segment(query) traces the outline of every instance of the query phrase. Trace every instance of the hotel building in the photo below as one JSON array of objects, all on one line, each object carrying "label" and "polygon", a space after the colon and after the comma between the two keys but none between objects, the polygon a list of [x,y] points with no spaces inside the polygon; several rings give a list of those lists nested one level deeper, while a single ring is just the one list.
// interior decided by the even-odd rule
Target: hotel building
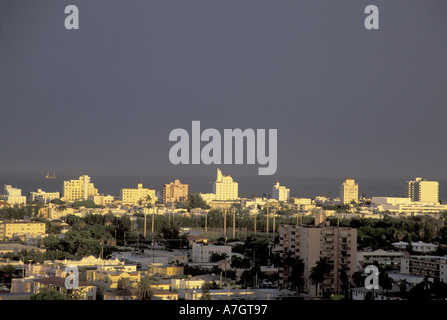
[{"label": "hotel building", "polygon": [[98,194],[98,191],[90,181],[91,178],[87,175],[82,175],[84,176],[80,176],[78,180],[64,181],[63,192],[63,201],[69,201],[88,200],[89,196],[93,196]]},{"label": "hotel building", "polygon": [[418,202],[424,202],[439,203],[439,198],[438,194],[439,192],[439,183],[436,181],[428,181],[419,177],[412,181],[407,181],[407,197],[411,199],[411,201]]},{"label": "hotel building", "polygon": [[232,177],[228,175],[223,175],[220,169],[217,169],[217,178],[213,185],[213,192],[215,195],[215,201],[228,200],[234,200],[238,199],[238,183],[233,181]]},{"label": "hotel building", "polygon": [[150,196],[151,200],[151,204],[155,204],[156,198],[155,190],[153,189],[143,188],[143,184],[139,183],[137,188],[125,188],[120,190],[120,199],[124,205],[135,205],[139,204],[139,200],[146,201],[147,196]]},{"label": "hotel building", "polygon": [[348,204],[352,202],[353,201],[358,202],[359,197],[358,196],[358,184],[356,184],[354,179],[348,178],[340,185],[340,199],[342,204]]}]

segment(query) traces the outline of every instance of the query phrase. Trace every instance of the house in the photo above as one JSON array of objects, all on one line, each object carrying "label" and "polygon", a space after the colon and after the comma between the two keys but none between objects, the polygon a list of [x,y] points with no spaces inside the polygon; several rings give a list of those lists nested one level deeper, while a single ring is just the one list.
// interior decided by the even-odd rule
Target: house
[{"label": "house", "polygon": [[[68,290],[65,283],[66,278],[62,277],[47,277],[43,278],[37,278],[33,280],[34,283],[33,290],[35,294],[40,292],[43,288],[51,288],[56,290],[62,293],[66,293]],[[97,287],[93,284],[89,282],[79,281],[79,289],[77,289],[81,296],[83,300],[96,300]]]}]

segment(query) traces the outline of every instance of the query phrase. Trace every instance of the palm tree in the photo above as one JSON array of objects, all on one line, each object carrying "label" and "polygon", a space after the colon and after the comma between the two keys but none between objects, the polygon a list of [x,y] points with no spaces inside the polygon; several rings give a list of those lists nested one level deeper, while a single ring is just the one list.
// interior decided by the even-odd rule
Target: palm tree
[{"label": "palm tree", "polygon": [[379,273],[379,284],[382,288],[382,294],[384,289],[385,291],[386,289],[386,295],[388,298],[388,293],[391,288],[392,290],[392,288],[394,281],[388,274],[387,272],[383,271]]},{"label": "palm tree", "polygon": [[407,294],[408,281],[406,279],[402,279],[404,280],[401,280],[399,287],[400,291],[401,294],[404,299],[405,299],[405,298]]},{"label": "palm tree", "polygon": [[325,257],[320,257],[320,259],[316,264],[315,266],[311,268],[310,278],[313,284],[315,284],[316,288],[316,296],[318,293],[318,284],[322,284],[324,281],[326,275],[331,271],[332,267],[329,262],[329,260]]},{"label": "palm tree", "polygon": [[138,282],[137,286],[136,295],[136,299],[139,300],[150,300],[152,296],[152,292],[150,286],[150,280],[148,277],[144,277]]},{"label": "palm tree", "polygon": [[349,280],[349,276],[348,272],[350,271],[350,268],[346,266],[342,266],[338,271],[340,272],[339,277],[341,282],[342,292],[343,290],[343,294],[346,298],[347,291],[346,293],[347,290],[346,290],[348,286],[347,285]]}]

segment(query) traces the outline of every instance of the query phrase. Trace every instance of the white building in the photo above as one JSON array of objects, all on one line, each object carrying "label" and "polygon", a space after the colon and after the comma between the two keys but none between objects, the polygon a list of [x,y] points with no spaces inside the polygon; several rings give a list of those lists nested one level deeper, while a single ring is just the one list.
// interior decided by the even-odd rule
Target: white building
[{"label": "white building", "polygon": [[289,200],[290,196],[290,189],[289,189],[284,186],[280,186],[279,182],[278,182],[273,186],[272,191],[272,198],[275,199],[280,202],[286,202]]},{"label": "white building", "polygon": [[52,200],[60,198],[60,193],[58,192],[46,192],[38,188],[37,192],[30,192],[28,199],[28,201],[32,203],[32,202],[37,201],[37,202],[47,204]]},{"label": "white building", "polygon": [[412,201],[419,202],[424,202],[439,203],[439,183],[436,181],[428,181],[419,177],[411,181],[407,181],[407,195]]},{"label": "white building", "polygon": [[405,198],[397,197],[372,197],[371,204],[372,207],[379,212],[382,211],[388,211],[392,212],[408,214],[413,213],[436,213],[447,210],[447,204],[442,204],[431,202],[426,202],[412,201],[410,197]]},{"label": "white building", "polygon": [[26,205],[26,196],[22,196],[21,191],[22,193],[21,189],[15,188],[14,188],[10,185],[4,185],[4,190],[5,200],[11,205]]},{"label": "white building", "polygon": [[87,175],[83,175],[77,180],[64,181],[63,192],[63,200],[66,201],[89,200],[88,199],[89,196],[98,195],[98,190],[94,186],[94,184],[90,182],[90,177]]},{"label": "white building", "polygon": [[[439,246],[431,243],[425,243],[421,241],[417,241],[419,242],[411,242],[412,250],[416,252],[424,253],[428,253],[436,251],[438,247]],[[391,243],[394,247],[402,249],[406,249],[409,243],[401,241],[399,242]]]},{"label": "white building", "polygon": [[192,247],[192,261],[195,262],[211,262],[211,258],[213,253],[223,254],[227,254],[227,258],[231,258],[231,246],[223,245],[206,245],[202,244],[194,243]]},{"label": "white building", "polygon": [[215,200],[219,201],[222,200],[234,200],[238,199],[238,183],[233,181],[232,177],[228,175],[223,175],[220,169],[217,169],[217,178],[213,185],[213,191],[215,195]]}]

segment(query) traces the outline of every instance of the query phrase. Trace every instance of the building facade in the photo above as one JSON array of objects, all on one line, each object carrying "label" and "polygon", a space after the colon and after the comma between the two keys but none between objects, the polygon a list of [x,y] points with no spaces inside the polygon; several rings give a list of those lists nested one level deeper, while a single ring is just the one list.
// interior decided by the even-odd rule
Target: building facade
[{"label": "building facade", "polygon": [[407,195],[412,201],[419,202],[424,202],[439,203],[439,183],[436,181],[428,181],[425,179],[418,177],[416,179],[411,181],[407,181]]},{"label": "building facade", "polygon": [[63,201],[69,201],[88,200],[89,196],[93,196],[98,194],[98,190],[95,188],[93,183],[90,182],[91,178],[87,175],[83,175],[77,180],[64,181],[63,192]]},{"label": "building facade", "polygon": [[358,184],[356,184],[354,179],[348,178],[340,185],[340,200],[342,204],[348,204],[352,202],[353,201],[358,202],[359,197],[358,194]]},{"label": "building facade", "polygon": [[46,192],[38,188],[37,192],[30,192],[28,199],[29,203],[37,202],[46,204],[48,203],[52,200],[60,198],[60,193],[58,192]]},{"label": "building facade", "polygon": [[[280,241],[279,246],[280,257],[284,259],[289,255],[302,260],[304,264],[304,271],[303,275],[304,283],[304,291],[309,293],[309,295],[319,297],[323,295],[323,292],[336,293],[342,290],[342,284],[339,270],[344,267],[351,276],[356,269],[357,230],[352,228],[343,228],[323,226],[313,227],[305,227],[297,225],[280,225],[279,232],[279,237]],[[310,277],[312,272],[312,268],[316,266],[320,258],[326,258],[330,266],[331,271],[326,275],[323,283],[317,285],[312,283]],[[279,287],[286,289],[290,286],[290,277],[292,270],[286,265],[279,270]]]},{"label": "building facade", "polygon": [[183,202],[187,200],[188,194],[189,184],[182,184],[177,178],[175,181],[170,183],[163,186],[163,203],[165,204],[171,202]]},{"label": "building facade", "polygon": [[215,195],[215,200],[219,201],[222,200],[234,200],[238,199],[238,183],[234,181],[232,177],[228,175],[223,175],[220,169],[217,169],[217,176],[216,180],[213,185],[213,191]]},{"label": "building facade", "polygon": [[11,185],[6,185],[5,183],[4,188],[4,193],[6,202],[10,205],[26,205],[26,196],[22,196],[22,190],[17,188],[12,187]]},{"label": "building facade", "polygon": [[18,221],[16,222],[0,222],[0,240],[7,240],[17,236],[39,236],[45,235],[46,229],[46,223],[28,222],[24,222]]},{"label": "building facade", "polygon": [[153,189],[143,188],[143,184],[139,183],[136,189],[134,188],[125,188],[120,190],[120,199],[124,205],[135,205],[139,204],[140,201],[146,201],[148,195],[151,199],[150,202],[151,204],[155,204],[156,199],[155,190]]},{"label": "building facade", "polygon": [[284,186],[280,186],[279,182],[278,182],[273,186],[272,191],[272,198],[278,201],[283,202],[288,202],[290,197],[290,189],[289,189]]}]

